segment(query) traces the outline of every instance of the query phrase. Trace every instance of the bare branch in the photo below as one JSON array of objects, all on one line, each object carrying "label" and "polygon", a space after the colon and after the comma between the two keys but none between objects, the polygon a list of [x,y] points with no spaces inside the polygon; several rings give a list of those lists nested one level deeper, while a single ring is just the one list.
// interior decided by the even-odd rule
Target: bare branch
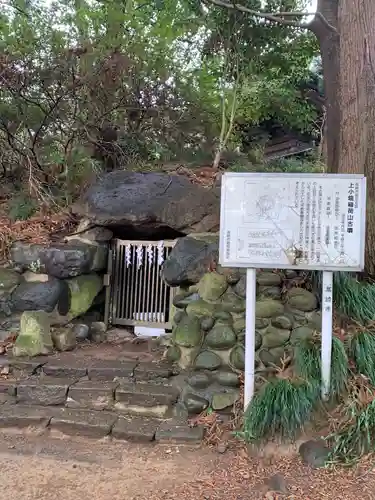
[{"label": "bare branch", "polygon": [[236,3],[230,3],[224,0],[203,0],[206,2],[221,7],[242,12],[252,16],[288,26],[296,27],[310,30],[312,27],[312,21],[307,23],[285,18],[296,17],[302,18],[309,16],[314,16],[314,19],[318,19],[331,31],[337,32],[335,27],[331,25],[323,15],[319,12],[314,13],[304,12],[290,12],[268,13],[256,11]]}]

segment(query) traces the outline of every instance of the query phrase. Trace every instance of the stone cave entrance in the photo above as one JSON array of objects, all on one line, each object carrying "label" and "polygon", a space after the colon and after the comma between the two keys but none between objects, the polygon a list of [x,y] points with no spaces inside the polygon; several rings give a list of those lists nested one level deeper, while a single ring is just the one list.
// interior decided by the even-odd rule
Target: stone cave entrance
[{"label": "stone cave entrance", "polygon": [[135,327],[134,330],[151,329],[155,336],[164,331],[172,329],[172,316],[173,300],[176,290],[165,283],[162,276],[162,266],[169,256],[178,238],[185,235],[166,228],[156,231],[143,231],[138,234],[123,227],[113,230],[114,238],[111,242],[108,259],[108,268],[105,280],[106,290],[105,313],[105,324],[113,326]]}]

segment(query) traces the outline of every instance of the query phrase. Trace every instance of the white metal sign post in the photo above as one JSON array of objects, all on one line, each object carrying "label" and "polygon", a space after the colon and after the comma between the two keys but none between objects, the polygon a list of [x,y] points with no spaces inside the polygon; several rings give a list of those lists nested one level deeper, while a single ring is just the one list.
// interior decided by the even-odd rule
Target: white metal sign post
[{"label": "white metal sign post", "polygon": [[245,366],[245,409],[253,397],[255,372],[255,330],[256,268],[269,268],[323,271],[322,310],[322,395],[324,399],[329,398],[332,342],[332,317],[333,271],[362,271],[364,264],[366,184],[363,175],[227,173],[222,178],[220,245],[219,260],[222,267],[247,267],[246,304]]}]

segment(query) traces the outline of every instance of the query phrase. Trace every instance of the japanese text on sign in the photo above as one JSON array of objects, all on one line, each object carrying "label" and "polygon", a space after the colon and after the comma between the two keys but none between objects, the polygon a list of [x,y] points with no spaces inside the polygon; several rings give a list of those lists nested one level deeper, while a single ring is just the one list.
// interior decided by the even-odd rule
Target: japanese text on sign
[{"label": "japanese text on sign", "polygon": [[220,261],[222,265],[238,267],[267,267],[336,270],[362,270],[364,262],[365,201],[366,189],[365,177],[356,175],[286,174],[258,174],[228,173],[223,175],[221,217],[220,246]]}]

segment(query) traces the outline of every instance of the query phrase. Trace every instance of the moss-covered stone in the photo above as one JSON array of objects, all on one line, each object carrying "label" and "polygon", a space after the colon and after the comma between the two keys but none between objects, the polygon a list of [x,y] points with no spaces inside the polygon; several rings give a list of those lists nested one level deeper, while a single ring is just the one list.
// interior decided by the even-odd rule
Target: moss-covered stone
[{"label": "moss-covered stone", "polygon": [[246,307],[245,300],[240,297],[230,289],[222,296],[220,306],[222,310],[227,312],[234,313],[241,313],[245,311]]},{"label": "moss-covered stone", "polygon": [[232,324],[233,323],[233,319],[232,314],[226,311],[218,310],[214,312],[213,317],[216,321],[217,320],[224,322],[228,324]]},{"label": "moss-covered stone", "polygon": [[168,347],[166,355],[167,360],[172,363],[176,362],[180,359],[181,355],[181,351],[179,347],[175,345],[172,345]]},{"label": "moss-covered stone", "polygon": [[274,327],[289,330],[293,327],[293,323],[290,317],[286,315],[282,315],[272,319],[272,324]]},{"label": "moss-covered stone", "polygon": [[206,350],[200,352],[196,358],[194,364],[196,370],[215,370],[220,367],[222,362],[219,356],[211,351]]},{"label": "moss-covered stone", "polygon": [[177,324],[180,322],[185,315],[184,311],[180,310],[174,314],[173,319],[174,323]]},{"label": "moss-covered stone", "polygon": [[224,276],[216,272],[207,272],[201,279],[198,284],[198,288],[200,297],[204,300],[211,302],[217,301],[224,293],[228,287],[228,282]]},{"label": "moss-covered stone", "polygon": [[306,313],[307,322],[307,326],[308,326],[315,330],[319,332],[321,332],[322,328],[322,315],[320,311],[314,311],[312,312]]},{"label": "moss-covered stone", "polygon": [[209,303],[201,299],[195,301],[190,303],[186,308],[187,315],[200,317],[207,316],[213,316],[214,310],[215,312],[215,304]]},{"label": "moss-covered stone", "polygon": [[207,316],[203,316],[200,321],[201,326],[202,330],[207,331],[209,331],[213,326],[215,322],[214,318]]},{"label": "moss-covered stone", "polygon": [[286,300],[289,306],[293,308],[297,309],[301,311],[311,311],[317,308],[317,299],[315,295],[311,292],[305,289],[301,288],[292,288],[287,292]]},{"label": "moss-covered stone", "polygon": [[275,300],[269,299],[264,299],[256,301],[256,318],[270,318],[281,315],[285,311],[282,303]]},{"label": "moss-covered stone", "polygon": [[289,339],[290,335],[290,331],[282,329],[276,328],[271,325],[266,330],[263,336],[262,341],[262,346],[266,348],[272,348],[281,346],[285,344]]},{"label": "moss-covered stone", "polygon": [[202,335],[199,318],[195,317],[184,316],[180,322],[176,326],[173,333],[173,337],[174,343],[179,346],[186,347],[196,347],[201,343],[202,339]]},{"label": "moss-covered stone", "polygon": [[237,400],[239,396],[239,391],[233,390],[226,392],[219,392],[214,394],[212,398],[212,402],[211,403],[213,410],[223,410],[230,407],[234,405],[234,404]]},{"label": "moss-covered stone", "polygon": [[217,383],[224,386],[231,387],[238,387],[240,384],[238,374],[232,371],[228,370],[220,370],[220,371],[215,372],[214,377]]},{"label": "moss-covered stone", "polygon": [[236,268],[227,268],[223,267],[219,264],[216,268],[216,272],[225,276],[228,283],[228,284],[233,285],[237,283],[240,280],[241,276],[241,270]]},{"label": "moss-covered stone", "polygon": [[315,330],[313,328],[306,326],[302,326],[296,328],[292,330],[290,338],[290,343],[293,345],[300,343],[302,341],[308,340],[312,338]]},{"label": "moss-covered stone", "polygon": [[256,329],[261,330],[265,328],[270,324],[270,320],[266,318],[256,318],[255,323],[255,325]]},{"label": "moss-covered stone", "polygon": [[245,330],[246,325],[246,321],[245,317],[242,317],[233,322],[233,330],[237,333],[239,333]]},{"label": "moss-covered stone", "polygon": [[209,386],[211,382],[211,379],[206,373],[202,372],[198,372],[193,374],[188,378],[188,384],[192,387],[198,389],[200,389],[205,388]]},{"label": "moss-covered stone", "polygon": [[205,341],[206,345],[213,349],[218,350],[227,349],[233,347],[236,342],[236,336],[233,330],[230,326],[222,324],[216,323],[212,329],[207,335]]},{"label": "moss-covered stone", "polygon": [[243,370],[245,366],[245,351],[243,346],[241,345],[237,345],[231,350],[230,355],[230,362],[233,367],[239,370]]},{"label": "moss-covered stone", "polygon": [[184,403],[190,415],[191,414],[198,414],[205,410],[208,407],[209,403],[204,397],[189,392],[184,395],[183,400]]},{"label": "moss-covered stone", "polygon": [[10,293],[22,280],[22,278],[20,274],[15,271],[8,269],[0,268],[0,292],[3,291],[8,292]]},{"label": "moss-covered stone", "polygon": [[283,347],[276,347],[271,349],[261,349],[258,353],[259,358],[263,364],[267,367],[275,365],[281,367],[282,365],[282,360],[284,356],[290,353]]},{"label": "moss-covered stone", "polygon": [[276,273],[271,271],[267,272],[268,271],[262,271],[264,272],[259,272],[257,275],[257,283],[261,286],[266,286],[268,287],[273,286],[277,286],[281,284],[282,280],[280,275]]},{"label": "moss-covered stone", "polygon": [[192,302],[199,300],[200,296],[196,293],[184,292],[186,293],[180,293],[176,295],[173,299],[173,305],[178,308],[183,309]]},{"label": "moss-covered stone", "polygon": [[42,354],[47,354],[51,352],[53,347],[50,329],[50,320],[48,314],[43,311],[26,311],[22,313],[20,323],[20,332],[15,342],[13,349],[13,356],[36,356]]},{"label": "moss-covered stone", "polygon": [[242,298],[245,298],[246,296],[246,275],[240,277],[240,279],[233,288],[236,294]]},{"label": "moss-covered stone", "polygon": [[280,287],[269,287],[259,286],[258,293],[259,298],[266,298],[271,299],[278,300],[281,298],[282,292]]},{"label": "moss-covered stone", "polygon": [[88,274],[65,280],[69,287],[70,293],[70,308],[67,316],[71,319],[75,318],[87,312],[93,303],[95,298],[101,290],[103,286],[103,278],[96,274]]}]

